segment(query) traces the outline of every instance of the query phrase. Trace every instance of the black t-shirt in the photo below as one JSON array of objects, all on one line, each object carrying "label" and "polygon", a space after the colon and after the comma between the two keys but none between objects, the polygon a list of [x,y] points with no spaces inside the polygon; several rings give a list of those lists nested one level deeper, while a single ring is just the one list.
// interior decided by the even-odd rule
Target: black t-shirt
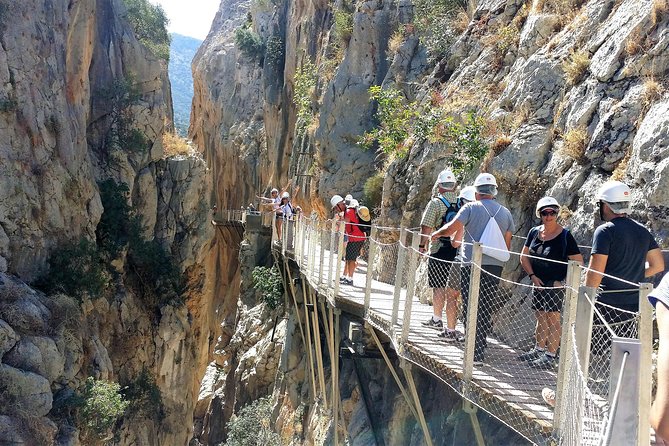
[{"label": "black t-shirt", "polygon": [[[645,280],[645,265],[647,252],[659,247],[651,233],[642,225],[634,220],[626,217],[618,217],[599,226],[594,232],[591,254],[599,254],[608,256],[604,273],[613,276],[618,277],[633,283],[639,283]],[[600,286],[603,291],[618,290],[630,290],[630,293],[605,293],[600,296],[601,301],[609,303],[638,303],[638,288],[615,279],[604,276]]]},{"label": "black t-shirt", "polygon": [[[538,237],[542,226],[537,226],[530,230],[525,244],[529,249],[529,254],[536,257],[566,262],[569,256],[580,254],[577,243],[571,233],[565,228],[562,233],[552,239],[544,241]],[[530,258],[530,262],[532,266],[534,274],[543,282],[545,286],[553,286],[553,281],[561,281],[565,279],[567,274],[567,264],[562,264],[535,258]]]}]

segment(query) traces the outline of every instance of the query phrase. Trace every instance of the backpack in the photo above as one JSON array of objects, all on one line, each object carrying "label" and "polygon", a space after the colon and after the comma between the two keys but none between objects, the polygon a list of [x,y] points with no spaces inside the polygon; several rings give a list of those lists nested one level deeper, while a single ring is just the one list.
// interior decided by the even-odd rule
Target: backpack
[{"label": "backpack", "polygon": [[371,217],[370,220],[366,220],[361,216],[360,212],[363,208],[367,210],[368,212],[368,208],[364,206],[358,206],[356,209],[356,214],[358,218],[359,222],[362,226],[359,226],[360,229],[368,238],[371,234]]},{"label": "backpack", "polygon": [[457,214],[460,208],[457,202],[455,203],[450,203],[445,197],[440,196],[438,197],[447,208],[446,212],[442,216],[441,226],[443,226],[447,223],[453,220],[453,219]]},{"label": "backpack", "polygon": [[495,217],[501,208],[501,205],[495,214],[496,215],[491,215],[485,206],[483,206],[490,218],[486,225],[479,241],[483,245],[482,250],[484,254],[503,262],[509,260],[510,256],[504,237],[501,230],[494,217]]}]

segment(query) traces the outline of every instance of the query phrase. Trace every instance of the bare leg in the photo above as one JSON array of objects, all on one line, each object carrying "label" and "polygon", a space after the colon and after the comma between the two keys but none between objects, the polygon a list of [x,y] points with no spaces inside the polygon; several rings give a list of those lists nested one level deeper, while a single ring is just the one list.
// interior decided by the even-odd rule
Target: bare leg
[{"label": "bare leg", "polygon": [[560,312],[545,312],[548,328],[548,338],[546,347],[548,352],[552,354],[556,354],[558,348],[560,343],[561,330],[560,319]]},{"label": "bare leg", "polygon": [[445,292],[446,300],[446,324],[448,329],[454,330],[456,325],[457,319],[458,307],[459,295],[460,295],[459,291],[451,288],[446,288]]},{"label": "bare leg", "polygon": [[441,319],[445,302],[446,296],[446,288],[433,288],[433,313],[435,317]]},{"label": "bare leg", "polygon": [[546,348],[549,333],[548,332],[549,329],[545,311],[536,311],[537,322],[536,333],[536,342],[538,347],[544,349]]}]

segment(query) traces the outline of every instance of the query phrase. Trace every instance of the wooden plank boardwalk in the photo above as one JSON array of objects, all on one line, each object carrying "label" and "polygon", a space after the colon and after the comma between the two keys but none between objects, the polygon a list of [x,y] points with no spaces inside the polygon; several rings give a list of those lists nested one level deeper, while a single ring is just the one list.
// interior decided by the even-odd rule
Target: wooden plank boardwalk
[{"label": "wooden plank boardwalk", "polygon": [[[511,427],[532,442],[538,444],[545,444],[549,441],[552,430],[553,411],[543,400],[541,392],[544,387],[556,388],[557,371],[531,369],[516,357],[520,352],[501,342],[489,337],[485,363],[474,368],[472,382],[468,389],[464,389],[463,372],[463,344],[455,342],[446,342],[437,336],[438,331],[421,325],[421,321],[427,320],[432,314],[432,307],[414,298],[411,314],[408,340],[398,354],[439,379],[489,413]],[[353,286],[341,285],[337,296],[333,296],[333,287],[326,285],[330,255],[325,250],[323,277],[311,275],[307,272],[305,276],[311,287],[343,311],[364,317],[364,301],[367,267],[363,261],[355,272]],[[366,321],[393,340],[398,338],[402,329],[406,289],[402,289],[399,301],[397,325],[392,328],[392,317],[394,285],[374,280],[371,285],[370,306]],[[286,257],[297,261],[293,252],[286,251]],[[464,331],[459,322],[457,329]]]}]

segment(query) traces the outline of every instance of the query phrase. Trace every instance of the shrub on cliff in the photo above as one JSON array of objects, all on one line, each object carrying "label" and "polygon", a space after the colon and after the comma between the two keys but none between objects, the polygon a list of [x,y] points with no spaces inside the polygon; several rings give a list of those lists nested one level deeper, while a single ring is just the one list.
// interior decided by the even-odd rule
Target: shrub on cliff
[{"label": "shrub on cliff", "polygon": [[247,26],[241,26],[235,30],[235,44],[240,51],[248,58],[255,61],[261,61],[264,55],[264,45],[260,36]]},{"label": "shrub on cliff", "polygon": [[109,433],[120,417],[122,417],[128,407],[129,402],[124,399],[120,392],[120,387],[118,383],[101,380],[95,380],[91,377],[88,377],[83,390],[79,394],[75,396],[73,402],[77,410],[77,422],[78,426],[82,431],[84,439],[97,440],[109,438]]},{"label": "shrub on cliff", "polygon": [[277,433],[273,432],[269,424],[272,413],[272,402],[269,396],[257,400],[241,408],[237,414],[233,416],[226,426],[228,433],[227,442],[218,446],[279,446],[281,443],[281,439]]},{"label": "shrub on cliff", "polygon": [[170,53],[170,36],[166,29],[169,21],[164,11],[160,5],[154,5],[148,0],[123,0],[127,10],[127,14],[126,18],[132,27],[136,38],[154,54],[158,58],[168,61]]},{"label": "shrub on cliff", "polygon": [[261,266],[256,266],[252,272],[252,277],[254,288],[261,292],[262,300],[271,309],[277,308],[283,301],[283,296],[284,292],[281,274],[276,266],[270,268]]},{"label": "shrub on cliff", "polygon": [[123,396],[130,404],[128,408],[128,413],[130,416],[137,415],[153,419],[164,419],[164,409],[160,390],[156,384],[155,379],[148,370],[144,368],[135,379],[128,384],[121,392]]},{"label": "shrub on cliff", "polygon": [[87,293],[91,298],[97,298],[102,294],[108,282],[108,274],[102,259],[94,243],[83,237],[77,241],[68,242],[58,247],[48,259],[49,271],[48,275],[38,281],[35,285],[43,289],[50,294],[61,292],[74,297],[81,302]]}]

